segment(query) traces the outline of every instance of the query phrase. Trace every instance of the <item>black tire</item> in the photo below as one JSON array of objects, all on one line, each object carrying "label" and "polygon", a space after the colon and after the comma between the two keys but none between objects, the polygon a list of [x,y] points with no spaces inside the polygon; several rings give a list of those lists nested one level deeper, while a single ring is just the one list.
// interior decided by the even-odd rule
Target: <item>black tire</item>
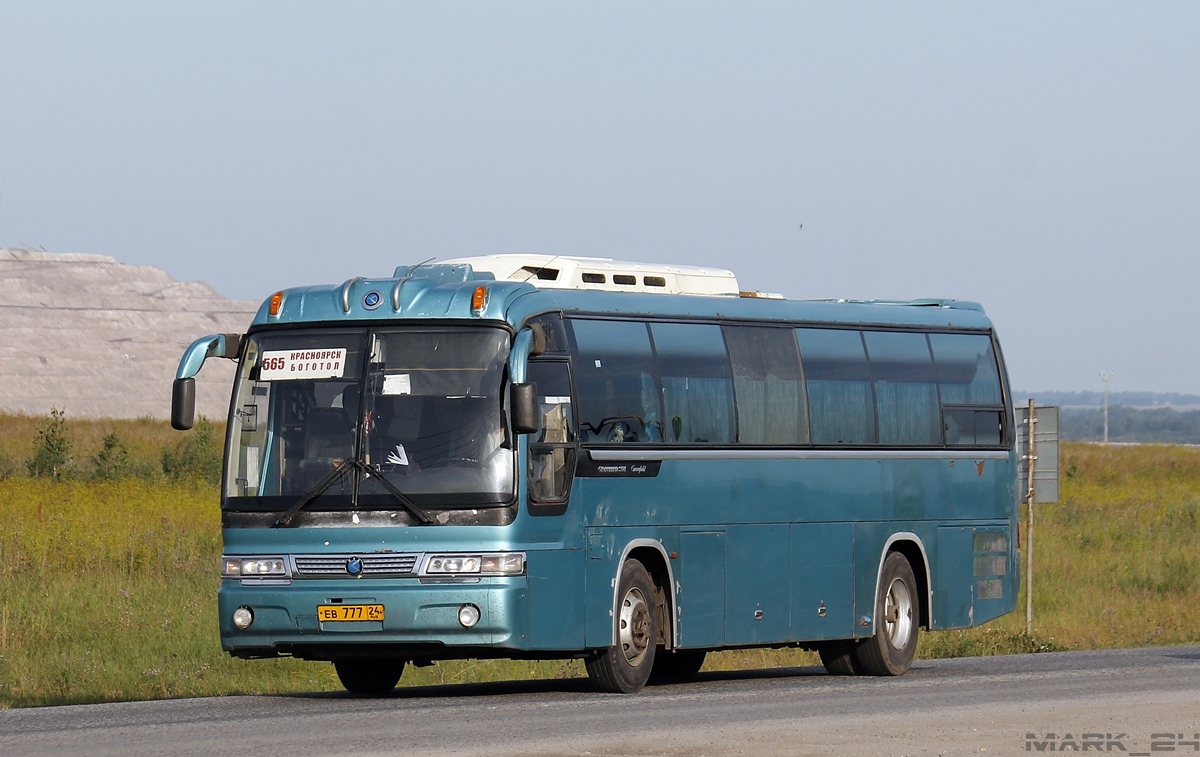
[{"label": "black tire", "polygon": [[847,676],[861,674],[855,656],[855,651],[860,642],[853,640],[840,640],[821,643],[817,649],[822,663],[829,674]]},{"label": "black tire", "polygon": [[645,686],[654,667],[655,653],[658,640],[658,616],[655,587],[646,569],[638,560],[627,560],[621,571],[614,617],[616,645],[593,655],[585,661],[588,674],[594,686],[600,690],[613,693],[635,693]]},{"label": "black tire", "polygon": [[705,660],[706,652],[694,650],[668,651],[660,649],[656,653],[650,677],[648,683],[655,684],[682,682],[692,679],[700,670]]},{"label": "black tire", "polygon": [[898,552],[890,552],[884,562],[875,609],[875,633],[858,644],[854,651],[854,656],[862,675],[889,676],[901,675],[909,669],[917,647],[920,619],[920,598],[916,581],[908,560]]},{"label": "black tire", "polygon": [[335,661],[334,666],[339,679],[348,692],[356,696],[367,697],[379,697],[387,695],[396,687],[405,667],[405,661],[393,659],[358,658]]}]

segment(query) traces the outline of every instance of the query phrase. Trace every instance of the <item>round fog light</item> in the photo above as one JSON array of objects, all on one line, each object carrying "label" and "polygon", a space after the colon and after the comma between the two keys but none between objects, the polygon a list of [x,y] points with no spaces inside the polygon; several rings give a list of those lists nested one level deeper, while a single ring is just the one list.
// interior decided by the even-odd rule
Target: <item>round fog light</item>
[{"label": "round fog light", "polygon": [[458,613],[458,617],[460,624],[466,628],[470,628],[477,624],[480,618],[480,610],[475,605],[467,604],[461,607]]},{"label": "round fog light", "polygon": [[240,630],[244,630],[250,626],[253,622],[253,612],[249,607],[241,606],[236,609],[232,615],[232,622],[234,626]]}]

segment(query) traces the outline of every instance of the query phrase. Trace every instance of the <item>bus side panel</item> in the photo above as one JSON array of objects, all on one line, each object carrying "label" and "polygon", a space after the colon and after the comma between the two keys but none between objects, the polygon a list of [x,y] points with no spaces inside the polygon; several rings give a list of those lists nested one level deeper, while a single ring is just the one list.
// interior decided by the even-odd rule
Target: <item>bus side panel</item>
[{"label": "bus side panel", "polygon": [[948,504],[933,516],[938,519],[990,519],[1011,517],[1010,506],[997,495],[1005,489],[1000,484],[1004,477],[1012,478],[1011,469],[1006,461],[961,459],[952,461],[949,476],[951,489]]},{"label": "bus side panel", "polygon": [[[585,528],[585,556],[583,568],[583,619],[584,647],[591,649],[609,647],[613,642],[615,593],[622,557],[630,545],[636,542],[638,547],[648,547],[657,553],[659,562],[664,561],[663,550],[675,550],[678,543],[678,528],[666,527],[653,528],[644,526],[626,527],[593,527]],[[670,570],[677,569],[673,562]]]},{"label": "bus side panel", "polygon": [[726,569],[726,606],[725,629],[726,642],[735,645],[780,642],[789,639],[790,611],[790,530],[783,524],[731,526],[727,528]]},{"label": "bus side panel", "polygon": [[778,461],[776,489],[771,498],[786,501],[785,520],[800,522],[825,522],[874,521],[892,518],[889,474],[883,461],[871,459],[850,459],[846,460],[820,460]]},{"label": "bus side panel", "polygon": [[612,645],[614,627],[613,606],[620,548],[616,545],[618,528],[585,528],[584,600],[585,604],[584,629],[584,647],[589,648],[603,648]]},{"label": "bus side panel", "polygon": [[854,609],[852,615],[853,637],[868,637],[872,632],[872,619],[875,613],[875,596],[880,555],[889,535],[899,528],[897,523],[874,521],[868,522],[856,522],[852,524],[855,555],[853,570],[854,589],[853,594]]},{"label": "bus side panel", "polygon": [[529,622],[530,648],[560,650],[584,648],[584,551],[577,549],[561,549],[534,552],[529,555],[528,570]]},{"label": "bus side panel", "polygon": [[724,532],[715,530],[685,530],[680,533],[679,559],[677,565],[679,642],[682,647],[693,648],[718,647],[725,643],[725,608],[726,582],[725,578],[726,536]]},{"label": "bus side panel", "polygon": [[853,529],[850,523],[814,523],[791,525],[791,581],[792,585],[791,640],[807,640],[848,638],[854,635]]},{"label": "bus side panel", "polygon": [[974,580],[973,571],[969,569],[972,564],[972,542],[976,529],[972,527],[956,527],[944,526],[938,528],[936,564],[933,579],[933,610],[931,614],[932,624],[935,629],[969,628],[974,622]]},{"label": "bus side panel", "polygon": [[886,464],[884,478],[885,492],[889,492],[892,505],[892,514],[896,519],[911,520],[937,519],[948,515],[950,480],[956,461],[936,460],[892,460]]},{"label": "bus side panel", "polygon": [[[1019,567],[1016,562],[1008,523],[998,521],[991,524],[981,524],[962,528],[943,527],[938,530],[940,581],[935,582],[935,598],[945,597],[945,611],[934,615],[935,627],[960,627],[985,623],[1015,609],[1019,587]],[[935,609],[940,609],[941,601],[935,601]],[[938,625],[940,619],[946,625]]]},{"label": "bus side panel", "polygon": [[[917,541],[927,551],[926,556],[931,571],[936,572],[938,568],[934,552],[938,534],[935,524],[927,522],[899,521],[854,522],[854,636],[861,637],[870,636],[873,632],[876,610],[876,592],[881,589],[878,585],[885,548],[896,534],[912,534],[917,538],[900,537],[907,541]],[[915,575],[925,571],[924,560],[918,559],[912,566]],[[960,564],[954,567],[960,572],[967,569]],[[919,598],[923,605],[928,600],[924,595]]]}]

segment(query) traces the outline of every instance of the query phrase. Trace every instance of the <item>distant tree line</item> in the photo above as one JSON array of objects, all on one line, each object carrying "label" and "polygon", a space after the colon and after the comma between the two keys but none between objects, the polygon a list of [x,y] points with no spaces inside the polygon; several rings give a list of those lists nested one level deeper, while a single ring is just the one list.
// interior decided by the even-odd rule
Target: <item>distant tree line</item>
[{"label": "distant tree line", "polygon": [[[1182,411],[1167,407],[1149,408],[1137,408],[1109,404],[1109,442],[1200,444],[1200,410]],[[1060,408],[1060,438],[1065,440],[1102,441],[1104,437],[1104,414],[1102,408],[1067,407]],[[1039,404],[1048,405],[1053,403],[1045,401],[1038,397]]]},{"label": "distant tree line", "polygon": [[[1164,407],[1187,408],[1200,408],[1200,395],[1176,393],[1122,391],[1109,393],[1109,407],[1116,405],[1135,408],[1155,408]],[[1042,392],[1013,392],[1018,404],[1026,404],[1030,397],[1034,398],[1039,405],[1053,405],[1061,407],[1103,407],[1105,394],[1101,391],[1044,391]]]}]

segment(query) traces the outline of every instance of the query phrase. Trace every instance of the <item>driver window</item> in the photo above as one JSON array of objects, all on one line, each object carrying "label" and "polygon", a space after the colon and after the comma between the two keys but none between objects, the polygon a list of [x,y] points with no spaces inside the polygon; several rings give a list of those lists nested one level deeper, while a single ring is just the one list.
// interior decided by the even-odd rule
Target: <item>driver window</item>
[{"label": "driver window", "polygon": [[596,443],[653,443],[662,441],[660,394],[653,372],[653,354],[646,324],[641,322],[571,319],[575,348],[574,372],[578,391],[580,441]]}]

